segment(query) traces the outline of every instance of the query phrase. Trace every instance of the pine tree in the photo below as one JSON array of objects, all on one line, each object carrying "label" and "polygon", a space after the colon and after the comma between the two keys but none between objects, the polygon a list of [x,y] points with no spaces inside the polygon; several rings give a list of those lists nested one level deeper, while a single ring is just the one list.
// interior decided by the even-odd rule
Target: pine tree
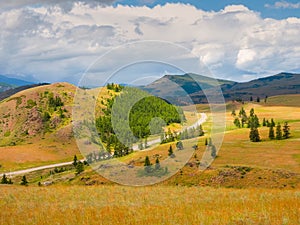
[{"label": "pine tree", "polygon": [[25,175],[22,177],[22,179],[20,184],[26,186],[28,185],[28,182]]},{"label": "pine tree", "polygon": [[212,144],[212,138],[208,138],[208,146],[211,146]]},{"label": "pine tree", "polygon": [[216,158],[217,154],[216,153],[216,149],[215,145],[212,145],[211,148],[211,157]]},{"label": "pine tree", "polygon": [[284,139],[288,139],[290,136],[290,128],[287,122],[285,122],[283,128],[283,137]]},{"label": "pine tree", "polygon": [[197,131],[199,136],[203,136],[204,134],[203,128],[201,124],[197,127]]},{"label": "pine tree", "polygon": [[275,127],[276,125],[273,118],[271,120],[270,126],[271,126]]},{"label": "pine tree", "polygon": [[251,127],[250,133],[249,135],[250,141],[255,142],[259,142],[260,140],[260,136],[257,128],[255,127]]},{"label": "pine tree", "polygon": [[168,152],[168,156],[173,157],[174,157],[174,155],[172,145],[170,145]]},{"label": "pine tree", "polygon": [[260,100],[260,97],[257,97],[257,100],[256,100],[259,104]]},{"label": "pine tree", "polygon": [[1,184],[8,184],[8,180],[5,174],[4,173],[1,180]]},{"label": "pine tree", "polygon": [[235,109],[233,109],[231,114],[234,118],[236,115]]},{"label": "pine tree", "polygon": [[151,165],[150,160],[148,156],[146,156],[145,159],[144,166],[150,166]]},{"label": "pine tree", "polygon": [[240,128],[241,126],[241,124],[239,118],[235,118],[234,123],[236,127]]},{"label": "pine tree", "polygon": [[208,145],[208,141],[206,137],[205,142],[205,146],[207,146]]},{"label": "pine tree", "polygon": [[251,103],[253,101],[253,97],[251,95],[250,100]]},{"label": "pine tree", "polygon": [[263,120],[262,126],[266,126],[266,119],[264,117]]},{"label": "pine tree", "polygon": [[275,138],[274,128],[275,127],[271,126],[269,128],[269,137],[271,140]]},{"label": "pine tree", "polygon": [[158,170],[160,169],[160,163],[158,158],[156,158],[155,165],[155,169]]},{"label": "pine tree", "polygon": [[78,160],[76,155],[74,155],[73,163],[72,163],[74,167],[76,167],[78,163]]},{"label": "pine tree", "polygon": [[277,140],[281,140],[282,138],[282,132],[280,123],[279,122],[276,128],[276,138]]},{"label": "pine tree", "polygon": [[151,172],[151,165],[150,160],[148,156],[146,156],[145,159],[144,166],[144,170],[147,172]]},{"label": "pine tree", "polygon": [[79,161],[76,166],[76,175],[78,175],[84,171],[84,164],[83,163]]},{"label": "pine tree", "polygon": [[253,117],[255,114],[254,110],[255,109],[251,108],[250,113],[250,117]]},{"label": "pine tree", "polygon": [[183,145],[182,141],[180,141],[176,143],[176,148],[179,150],[183,150]]}]

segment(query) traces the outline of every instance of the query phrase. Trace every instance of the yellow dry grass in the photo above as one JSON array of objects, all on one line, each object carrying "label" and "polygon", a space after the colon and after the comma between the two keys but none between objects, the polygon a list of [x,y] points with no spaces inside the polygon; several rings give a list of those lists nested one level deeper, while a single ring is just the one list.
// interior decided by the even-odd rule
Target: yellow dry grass
[{"label": "yellow dry grass", "polygon": [[107,225],[130,224],[210,224],[221,225],[230,224],[234,225],[241,224],[266,224],[275,225],[288,224],[295,225],[300,223],[300,191],[263,190],[249,189],[245,190],[186,187],[142,187],[138,188],[114,186],[91,187],[73,186],[67,188],[63,186],[54,186],[49,188],[27,187],[2,187],[0,198],[0,223],[4,225],[9,224],[81,224],[92,225],[109,224]]}]

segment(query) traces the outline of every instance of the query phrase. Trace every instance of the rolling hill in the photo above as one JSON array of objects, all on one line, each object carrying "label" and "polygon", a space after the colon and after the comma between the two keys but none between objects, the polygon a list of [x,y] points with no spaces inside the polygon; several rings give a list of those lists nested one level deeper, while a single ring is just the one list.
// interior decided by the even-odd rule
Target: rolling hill
[{"label": "rolling hill", "polygon": [[[264,98],[267,96],[274,96],[279,95],[296,94],[300,93],[300,74],[285,73],[281,73],[276,75],[241,83],[225,80],[217,80],[200,75],[193,74],[177,75],[167,75],[156,81],[144,87],[143,88],[153,94],[163,96],[172,99],[175,103],[183,105],[189,104],[188,98],[191,98],[194,104],[203,103],[207,103],[207,100],[203,90],[208,93],[214,93],[216,86],[220,84],[225,100],[238,100],[248,101],[252,95],[253,98]],[[199,85],[200,82],[201,88]]]}]

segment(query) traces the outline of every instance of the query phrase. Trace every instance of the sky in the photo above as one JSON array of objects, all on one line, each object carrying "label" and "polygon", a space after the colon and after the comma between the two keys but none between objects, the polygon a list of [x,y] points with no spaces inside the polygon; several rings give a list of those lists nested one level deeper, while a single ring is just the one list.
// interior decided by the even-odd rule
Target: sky
[{"label": "sky", "polygon": [[283,1],[275,1],[245,0],[241,1],[225,0],[166,1],[146,0],[86,0],[80,1],[44,0],[0,1],[0,74],[37,82],[50,82],[67,81],[75,84],[96,85],[111,80],[121,83],[148,83],[166,74],[181,74],[187,72],[191,72],[219,78],[234,80],[240,82],[276,74],[284,71],[300,73],[300,1],[295,0]]}]

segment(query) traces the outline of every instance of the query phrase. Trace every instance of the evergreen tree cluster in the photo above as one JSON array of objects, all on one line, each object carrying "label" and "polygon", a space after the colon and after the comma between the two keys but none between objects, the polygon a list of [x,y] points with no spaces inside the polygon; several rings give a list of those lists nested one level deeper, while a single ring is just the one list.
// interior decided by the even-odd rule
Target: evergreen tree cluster
[{"label": "evergreen tree cluster", "polygon": [[111,154],[106,151],[95,151],[93,152],[92,152],[86,155],[86,161],[89,165],[90,164],[101,161],[110,159],[112,157]]},{"label": "evergreen tree cluster", "polygon": [[3,175],[0,183],[3,184],[13,184],[12,180],[9,178],[4,174]]},{"label": "evergreen tree cluster", "polygon": [[112,90],[116,92],[121,92],[121,91],[123,88],[124,87],[118,84],[111,83],[107,83],[106,87],[108,88],[106,89]]},{"label": "evergreen tree cluster", "polygon": [[[244,127],[244,124],[247,124],[247,127],[250,128],[250,132],[249,137],[252,142],[257,142],[261,141],[258,129],[259,125],[260,127],[259,119],[255,113],[253,107],[250,111],[250,114],[248,118],[246,112],[243,107],[239,112],[239,116],[237,118],[236,113],[234,109],[231,114],[234,118],[235,116],[234,124],[239,128]],[[263,118],[262,126],[267,127],[269,127],[269,133],[268,135],[270,140],[276,139],[278,140],[285,139],[289,138],[291,133],[290,132],[290,127],[286,121],[284,124],[282,128],[280,123],[276,124],[273,118],[271,118],[269,122],[269,120],[265,118]]]},{"label": "evergreen tree cluster", "polygon": [[168,173],[168,169],[167,167],[163,168],[161,167],[160,162],[158,157],[156,158],[154,168],[150,161],[149,155],[145,157],[144,166],[144,173],[141,175],[152,176],[156,176],[160,177]]},{"label": "evergreen tree cluster", "polygon": [[201,136],[204,136],[205,132],[204,132],[201,124],[195,128],[194,127],[186,129],[183,130],[183,131],[178,134],[175,132],[172,133],[169,128],[168,130],[169,131],[161,135],[161,142],[162,144],[165,143],[173,142],[177,140],[184,140],[193,138]]},{"label": "evergreen tree cluster", "polygon": [[207,147],[206,149],[211,152],[211,156],[212,158],[216,158],[217,156],[217,151],[215,146],[212,142],[212,139],[210,138],[206,138],[205,141],[205,146],[207,146]]},{"label": "evergreen tree cluster", "polygon": [[75,168],[76,172],[75,174],[78,175],[84,171],[84,163],[78,160],[76,155],[74,155],[73,163],[72,163]]},{"label": "evergreen tree cluster", "polygon": [[[96,127],[102,142],[106,145],[106,149],[110,152],[113,149],[115,157],[120,157],[131,153],[132,149],[133,143],[140,142],[139,147],[141,149],[147,147],[147,143],[142,143],[142,139],[146,140],[150,134],[161,133],[163,129],[163,126],[173,123],[180,123],[185,121],[184,113],[181,108],[172,105],[160,98],[151,96],[147,93],[136,88],[127,87],[122,89],[121,94],[106,101],[105,108],[101,111],[105,114],[96,119]],[[165,123],[152,123],[154,118],[159,118]],[[118,137],[115,132],[117,129]],[[140,99],[137,103],[136,99]],[[114,129],[113,130],[113,124],[114,122]]]},{"label": "evergreen tree cluster", "polygon": [[290,136],[291,135],[290,130],[290,125],[289,127],[288,122],[284,122],[283,128],[279,122],[276,126],[276,130],[274,130],[275,126],[275,123],[270,125],[269,128],[269,137],[271,140],[275,139],[277,140],[288,139]]}]

